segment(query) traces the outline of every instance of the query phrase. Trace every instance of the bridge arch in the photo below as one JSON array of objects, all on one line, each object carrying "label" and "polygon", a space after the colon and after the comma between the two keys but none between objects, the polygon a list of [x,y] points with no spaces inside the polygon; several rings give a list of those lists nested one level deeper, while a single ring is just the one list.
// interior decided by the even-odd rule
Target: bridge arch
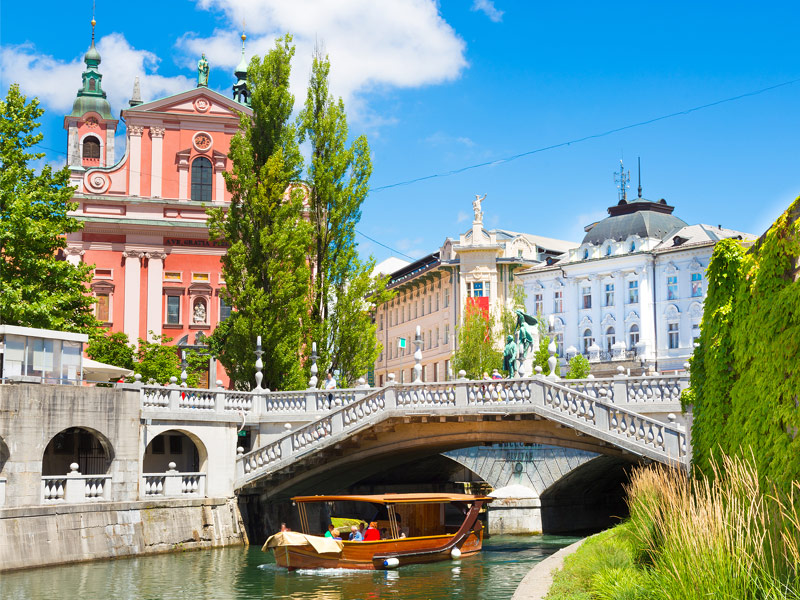
[{"label": "bridge arch", "polygon": [[101,475],[108,474],[115,457],[114,447],[110,440],[101,432],[90,427],[82,426],[75,426],[60,431],[51,438],[44,451],[42,459],[42,476],[58,476],[70,473],[72,463],[78,463],[78,472],[84,475]]}]

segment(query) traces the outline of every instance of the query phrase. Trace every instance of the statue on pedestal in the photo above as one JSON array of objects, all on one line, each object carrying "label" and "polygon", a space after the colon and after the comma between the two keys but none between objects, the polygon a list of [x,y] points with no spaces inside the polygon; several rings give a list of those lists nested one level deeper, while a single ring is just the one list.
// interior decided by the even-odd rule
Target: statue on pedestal
[{"label": "statue on pedestal", "polygon": [[476,194],[475,197],[476,198],[473,202],[474,222],[481,223],[483,214],[481,208],[481,203],[486,197],[486,193],[481,197]]}]

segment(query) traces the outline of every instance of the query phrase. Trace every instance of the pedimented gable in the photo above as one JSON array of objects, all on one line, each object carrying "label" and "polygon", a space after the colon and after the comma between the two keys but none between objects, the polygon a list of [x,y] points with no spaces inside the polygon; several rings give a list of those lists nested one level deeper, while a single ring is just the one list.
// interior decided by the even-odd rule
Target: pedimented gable
[{"label": "pedimented gable", "polygon": [[125,114],[148,113],[169,113],[179,115],[190,115],[216,117],[230,117],[238,119],[238,113],[242,112],[252,116],[252,109],[209,89],[198,87],[176,95],[139,105],[126,110]]}]

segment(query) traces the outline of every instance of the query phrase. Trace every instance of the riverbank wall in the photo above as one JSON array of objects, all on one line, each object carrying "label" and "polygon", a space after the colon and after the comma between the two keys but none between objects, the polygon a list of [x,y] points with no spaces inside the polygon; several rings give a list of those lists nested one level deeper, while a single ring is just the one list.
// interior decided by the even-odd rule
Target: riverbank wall
[{"label": "riverbank wall", "polygon": [[235,497],[194,499],[66,504],[0,509],[0,572],[83,561],[147,555],[176,551],[247,544],[248,540]]}]

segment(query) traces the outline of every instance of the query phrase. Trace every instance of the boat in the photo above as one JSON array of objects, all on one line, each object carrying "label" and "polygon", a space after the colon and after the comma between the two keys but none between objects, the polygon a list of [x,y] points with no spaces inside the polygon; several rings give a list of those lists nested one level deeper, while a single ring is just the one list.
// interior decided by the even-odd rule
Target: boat
[{"label": "boat", "polygon": [[[265,552],[272,551],[277,565],[291,570],[302,569],[335,568],[370,570],[391,569],[406,565],[456,559],[471,556],[481,551],[483,538],[483,528],[479,515],[482,508],[494,499],[488,496],[467,494],[397,493],[399,494],[302,496],[291,498],[298,508],[302,532],[289,531],[276,533],[267,540],[262,548]],[[365,510],[374,517],[370,519],[382,533],[381,539],[373,541],[359,541],[339,540],[322,535],[309,526],[309,513],[313,522],[330,522],[330,516],[351,516],[354,511],[365,515]],[[447,513],[460,515],[461,525],[448,525],[446,521]]]}]

